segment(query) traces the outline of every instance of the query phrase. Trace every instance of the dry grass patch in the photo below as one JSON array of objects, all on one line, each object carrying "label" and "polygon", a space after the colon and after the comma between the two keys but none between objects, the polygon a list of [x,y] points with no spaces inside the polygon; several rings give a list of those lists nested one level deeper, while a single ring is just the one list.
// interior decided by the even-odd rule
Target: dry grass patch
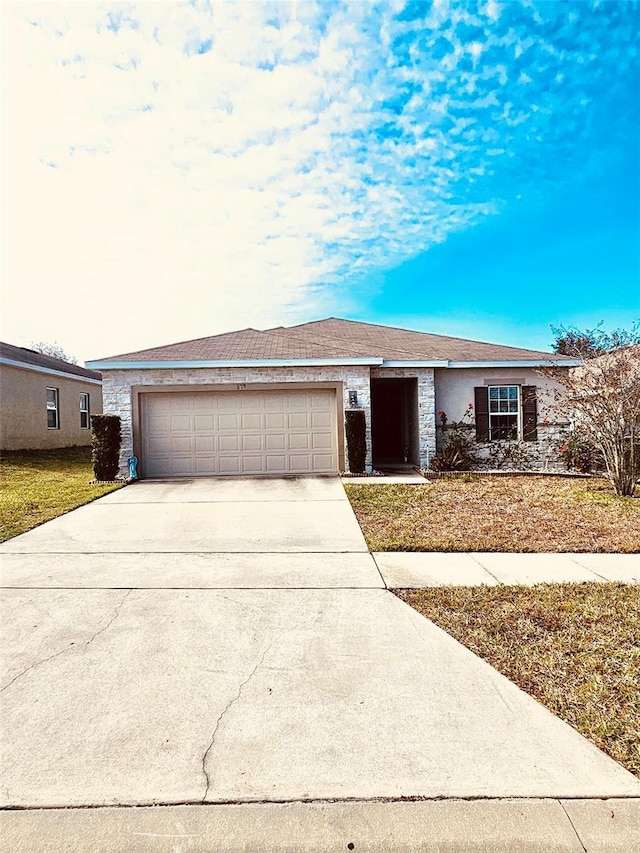
[{"label": "dry grass patch", "polygon": [[0,541],[4,541],[119,488],[117,484],[101,485],[90,485],[93,476],[90,448],[67,448],[50,451],[26,451],[5,453],[0,461]]},{"label": "dry grass patch", "polygon": [[460,641],[640,778],[640,587],[630,585],[585,583],[510,587],[442,588],[395,591],[398,596]]},{"label": "dry grass patch", "polygon": [[442,479],[427,485],[412,486],[357,483],[346,483],[345,488],[371,551],[496,551],[519,552],[640,552],[640,498],[616,497],[605,480],[570,480],[548,477],[470,477]]}]

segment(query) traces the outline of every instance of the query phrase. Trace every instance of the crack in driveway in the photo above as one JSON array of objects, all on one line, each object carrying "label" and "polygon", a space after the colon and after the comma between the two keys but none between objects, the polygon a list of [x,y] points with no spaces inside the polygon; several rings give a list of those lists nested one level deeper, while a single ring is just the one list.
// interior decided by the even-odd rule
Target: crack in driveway
[{"label": "crack in driveway", "polygon": [[57,652],[30,665],[20,672],[6,684],[0,688],[0,694],[6,690],[27,673],[32,670],[62,655],[71,650],[79,648],[83,645],[86,649],[96,638],[107,630],[119,616],[121,609],[133,589],[128,589],[119,604],[115,607],[113,615],[107,623],[93,634],[89,639],[80,644],[72,643],[65,648]]},{"label": "crack in driveway", "polygon": [[258,669],[262,664],[267,653],[275,642],[272,640],[265,648],[260,658],[253,669],[240,685],[235,696],[231,698],[218,717],[216,721],[210,742],[202,758],[202,772],[206,780],[206,788],[201,802],[205,804],[209,791],[211,782],[209,773],[206,768],[207,758],[215,743],[217,733],[222,723],[223,719],[229,711],[232,706],[239,700],[245,687],[254,676]]}]

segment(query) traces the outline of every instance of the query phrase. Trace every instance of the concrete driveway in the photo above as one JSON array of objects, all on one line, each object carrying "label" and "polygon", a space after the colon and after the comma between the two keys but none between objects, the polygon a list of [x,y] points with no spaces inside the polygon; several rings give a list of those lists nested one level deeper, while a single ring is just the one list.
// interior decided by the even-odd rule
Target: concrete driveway
[{"label": "concrete driveway", "polygon": [[258,803],[419,798],[627,798],[640,796],[639,781],[441,630],[387,591],[337,479],[139,482],[0,545],[2,569],[2,778],[0,802],[5,808],[220,803]]}]

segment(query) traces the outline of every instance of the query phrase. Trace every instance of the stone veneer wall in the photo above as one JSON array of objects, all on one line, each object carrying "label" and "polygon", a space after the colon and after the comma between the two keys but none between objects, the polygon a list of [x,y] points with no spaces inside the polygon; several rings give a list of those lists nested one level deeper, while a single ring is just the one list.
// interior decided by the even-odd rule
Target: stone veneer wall
[{"label": "stone veneer wall", "polygon": [[[132,385],[143,391],[145,386],[179,385],[192,386],[212,384],[241,384],[249,386],[254,383],[321,382],[342,382],[344,386],[343,408],[348,408],[348,390],[357,391],[358,407],[364,409],[367,427],[367,448],[366,465],[369,472],[372,467],[371,442],[371,398],[368,366],[358,367],[328,366],[324,367],[222,368],[179,368],[169,369],[103,370],[103,412],[119,415],[121,419],[122,439],[120,458],[120,476],[128,476],[128,458],[133,454]],[[345,466],[348,464],[345,450]]]},{"label": "stone veneer wall", "polygon": [[433,368],[373,368],[371,372],[371,378],[398,378],[403,379],[418,378],[418,424],[420,468],[427,469],[431,458],[436,452],[435,388]]},{"label": "stone veneer wall", "polygon": [[[501,441],[473,443],[473,448],[479,460],[478,470],[521,470],[539,472],[562,472],[566,470],[566,465],[559,451],[561,440],[566,434],[568,424],[564,422],[552,423],[539,418],[537,424],[537,433],[538,437],[536,441]],[[438,428],[437,433],[437,449],[444,447],[444,432]],[[470,427],[471,436],[475,435],[475,421],[471,420]]]}]

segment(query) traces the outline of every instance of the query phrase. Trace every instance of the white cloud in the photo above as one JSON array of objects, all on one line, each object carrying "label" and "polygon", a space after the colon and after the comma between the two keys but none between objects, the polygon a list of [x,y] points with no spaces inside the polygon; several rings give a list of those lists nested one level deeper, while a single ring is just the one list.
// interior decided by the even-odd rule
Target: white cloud
[{"label": "white cloud", "polygon": [[[591,60],[581,66],[581,79],[571,85],[572,54],[516,25],[513,8],[490,0],[475,14],[460,3],[434,2],[426,18],[413,18],[400,1],[379,9],[366,3],[336,5],[319,2],[5,3],[4,81],[5,223],[3,334],[11,341],[54,338],[84,358],[249,325],[278,323],[348,304],[344,284],[355,271],[375,273],[423,250],[501,208],[505,197],[485,180],[516,160],[552,128],[553,112],[543,83],[563,77],[563,89],[584,105]],[[539,71],[538,56],[556,57],[550,70]],[[508,83],[509,64],[520,63],[517,83]]]}]

